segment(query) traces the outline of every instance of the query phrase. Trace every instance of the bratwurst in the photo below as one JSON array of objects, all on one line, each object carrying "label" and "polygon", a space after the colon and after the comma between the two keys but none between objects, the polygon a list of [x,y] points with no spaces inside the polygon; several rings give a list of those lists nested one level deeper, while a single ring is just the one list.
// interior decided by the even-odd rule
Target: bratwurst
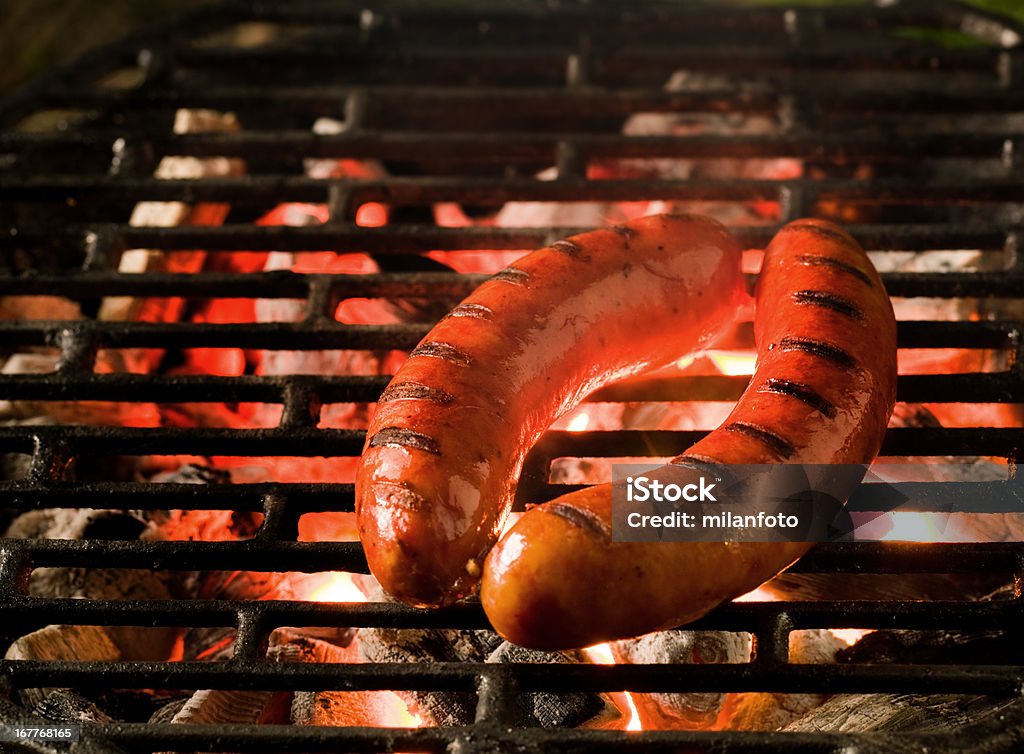
[{"label": "bratwurst", "polygon": [[379,399],[357,472],[355,501],[359,532],[371,571],[390,594],[413,606],[438,606],[472,594],[479,581],[484,557],[494,544],[510,509],[525,454],[552,422],[594,390],[610,382],[670,362],[707,345],[727,327],[746,298],[742,282],[740,246],[721,225],[705,217],[655,214],[612,228],[578,235],[531,253],[491,278],[441,320],[412,352]]},{"label": "bratwurst", "polygon": [[[755,374],[726,422],[671,463],[675,464],[868,464],[879,451],[896,396],[896,326],[891,303],[872,264],[853,238],[832,223],[801,219],[786,226],[776,235],[766,251],[756,291],[755,338],[758,350]],[[547,650],[580,647],[682,625],[765,582],[808,551],[809,542],[612,542],[612,487],[606,483],[568,494],[528,511],[503,537],[486,559],[481,594],[485,611],[497,632],[518,645]]]}]

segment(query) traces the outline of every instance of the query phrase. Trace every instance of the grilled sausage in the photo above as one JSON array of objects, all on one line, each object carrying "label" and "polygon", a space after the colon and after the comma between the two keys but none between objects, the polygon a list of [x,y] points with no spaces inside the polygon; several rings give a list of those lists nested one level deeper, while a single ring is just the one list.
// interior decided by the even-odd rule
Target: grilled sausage
[{"label": "grilled sausage", "polygon": [[357,472],[356,508],[359,531],[371,571],[390,594],[414,606],[442,605],[472,593],[479,581],[483,558],[494,543],[509,511],[525,453],[553,420],[599,386],[650,367],[665,364],[706,345],[726,327],[745,296],[740,269],[741,248],[722,226],[707,218],[678,215],[655,215],[560,241],[528,255],[490,279],[440,321],[410,355],[379,400]]},{"label": "grilled sausage", "polygon": [[[895,401],[896,339],[894,313],[878,274],[856,242],[836,225],[816,220],[800,220],[783,227],[767,248],[756,292],[755,338],[758,348],[757,370],[725,423],[674,460],[672,464],[868,463],[877,455]],[[811,546],[806,543],[725,542],[611,542],[612,488],[606,483],[565,495],[527,512],[488,555],[481,593],[484,608],[495,630],[514,643],[545,650],[578,647],[680,625],[697,618],[719,604],[750,591],[792,563]]]}]

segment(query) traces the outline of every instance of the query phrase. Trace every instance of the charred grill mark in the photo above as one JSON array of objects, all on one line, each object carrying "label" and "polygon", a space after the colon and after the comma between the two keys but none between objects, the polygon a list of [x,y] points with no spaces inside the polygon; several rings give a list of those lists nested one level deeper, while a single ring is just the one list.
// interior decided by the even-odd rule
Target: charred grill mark
[{"label": "charred grill mark", "polygon": [[389,445],[415,448],[436,455],[440,455],[440,449],[435,439],[423,434],[399,427],[387,427],[378,431],[369,441],[369,447],[375,447]]},{"label": "charred grill mark", "polygon": [[851,237],[840,231],[810,223],[791,223],[783,228],[784,231],[806,231],[820,236],[832,241],[842,243],[849,247],[857,247],[856,243]]},{"label": "charred grill mark", "polygon": [[836,407],[812,388],[804,384],[777,378],[769,378],[758,390],[758,392],[786,395],[797,399],[816,410],[830,419],[835,417],[837,412]]},{"label": "charred grill mark", "polygon": [[634,229],[624,225],[616,225],[609,228],[615,233],[625,239],[630,240],[636,236],[636,232]]},{"label": "charred grill mark", "polygon": [[838,347],[828,343],[807,338],[785,337],[779,341],[779,346],[784,352],[793,351],[799,351],[824,358],[846,369],[852,369],[856,367],[856,362],[850,354]]},{"label": "charred grill mark", "polygon": [[471,364],[472,360],[470,356],[457,348],[447,343],[428,341],[420,343],[410,354],[410,357],[417,356],[426,356],[441,359],[458,365],[467,366]]},{"label": "charred grill mark", "polygon": [[758,425],[746,422],[734,422],[723,427],[724,430],[743,434],[759,441],[783,458],[789,458],[795,451],[794,446],[787,440],[774,432]]},{"label": "charred grill mark", "polygon": [[383,403],[395,400],[408,399],[426,400],[441,405],[446,405],[454,402],[454,396],[441,389],[417,383],[408,382],[389,385],[378,399],[378,403]]},{"label": "charred grill mark", "polygon": [[464,303],[456,306],[448,313],[447,317],[462,317],[486,320],[492,319],[494,314],[493,310],[486,306],[481,304],[469,303]]},{"label": "charred grill mark", "polygon": [[721,462],[709,456],[694,454],[684,453],[672,459],[669,463],[677,465],[702,465],[716,467],[721,466]]},{"label": "charred grill mark", "polygon": [[570,504],[554,502],[545,506],[544,511],[559,516],[572,524],[593,534],[606,539],[610,539],[612,533],[603,520],[588,510],[578,508]]},{"label": "charred grill mark", "polygon": [[672,459],[669,465],[685,467],[712,476],[720,482],[726,481],[730,485],[737,480],[727,467],[720,462],[708,456],[684,453]]},{"label": "charred grill mark", "polygon": [[874,287],[874,284],[869,275],[857,267],[842,261],[829,257],[821,256],[803,255],[796,258],[799,263],[809,266],[824,266],[851,275],[870,287]]},{"label": "charred grill mark", "polygon": [[530,274],[522,270],[512,267],[507,267],[494,275],[492,279],[498,281],[508,282],[516,285],[525,286],[530,280]]},{"label": "charred grill mark", "polygon": [[583,250],[579,245],[574,242],[566,240],[562,240],[556,242],[549,247],[553,250],[567,255],[568,256],[575,258],[581,255]]},{"label": "charred grill mark", "polygon": [[793,299],[799,304],[815,306],[828,309],[858,321],[865,321],[865,315],[854,302],[826,291],[808,290],[794,292]]}]

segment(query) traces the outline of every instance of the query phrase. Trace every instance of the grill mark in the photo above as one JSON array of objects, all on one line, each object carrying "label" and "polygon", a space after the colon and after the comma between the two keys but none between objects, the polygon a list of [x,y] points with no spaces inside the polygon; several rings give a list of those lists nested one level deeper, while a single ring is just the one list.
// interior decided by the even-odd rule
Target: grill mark
[{"label": "grill mark", "polygon": [[624,225],[616,225],[609,228],[615,233],[625,239],[630,240],[635,237],[637,233],[634,229]]},{"label": "grill mark", "polygon": [[604,521],[588,510],[582,510],[569,504],[555,502],[544,506],[543,510],[560,517],[572,524],[597,536],[607,539],[611,539],[611,532]]},{"label": "grill mark", "polygon": [[816,306],[827,309],[859,321],[865,321],[865,315],[854,302],[826,291],[808,290],[794,292],[793,299],[799,304]]},{"label": "grill mark", "polygon": [[808,385],[778,378],[769,378],[758,390],[758,392],[785,395],[795,398],[816,410],[830,419],[835,418],[837,410],[833,404]]},{"label": "grill mark", "polygon": [[808,223],[791,224],[784,227],[784,230],[791,231],[806,231],[823,237],[833,241],[838,241],[849,247],[857,247],[856,242],[844,233],[840,231]]},{"label": "grill mark", "polygon": [[566,240],[560,240],[551,245],[549,248],[555,251],[565,254],[570,257],[576,258],[582,254],[583,250],[579,245],[574,242]]},{"label": "grill mark", "polygon": [[531,278],[530,274],[522,270],[512,267],[508,267],[495,274],[492,278],[493,280],[506,282],[522,286],[525,286]]},{"label": "grill mark", "polygon": [[714,477],[718,482],[732,485],[738,481],[727,466],[719,461],[708,456],[684,453],[672,459],[669,464],[675,466],[682,466]]},{"label": "grill mark", "polygon": [[413,382],[390,384],[378,399],[377,403],[384,403],[395,400],[406,399],[415,399],[426,400],[441,405],[446,405],[454,402],[454,396],[441,389]]},{"label": "grill mark", "polygon": [[464,303],[456,306],[448,313],[447,317],[462,317],[486,320],[492,319],[494,314],[493,310],[486,306],[481,304],[469,303]]},{"label": "grill mark", "polygon": [[790,442],[776,433],[758,425],[746,422],[734,422],[723,427],[724,430],[743,434],[759,441],[783,458],[787,458],[795,453],[795,448]]},{"label": "grill mark", "polygon": [[436,455],[441,455],[439,447],[435,439],[420,433],[399,427],[387,427],[380,430],[370,439],[369,446],[374,447],[389,445],[394,445],[415,448]]},{"label": "grill mark", "polygon": [[694,454],[684,453],[672,459],[670,463],[676,465],[702,465],[718,467],[721,466],[721,462],[708,456]]},{"label": "grill mark", "polygon": [[804,255],[796,257],[797,261],[808,266],[819,266],[828,267],[848,274],[858,279],[866,285],[872,288],[874,287],[874,283],[868,274],[867,274],[858,267],[834,258],[823,256]]},{"label": "grill mark", "polygon": [[780,340],[779,345],[783,352],[794,351],[800,351],[826,359],[846,369],[852,369],[857,366],[856,362],[850,354],[838,347],[828,343],[811,339],[792,337],[785,337]]},{"label": "grill mark", "polygon": [[410,357],[417,356],[427,356],[440,359],[463,366],[469,366],[472,362],[471,357],[462,351],[447,343],[436,341],[427,341],[421,343],[410,353]]}]

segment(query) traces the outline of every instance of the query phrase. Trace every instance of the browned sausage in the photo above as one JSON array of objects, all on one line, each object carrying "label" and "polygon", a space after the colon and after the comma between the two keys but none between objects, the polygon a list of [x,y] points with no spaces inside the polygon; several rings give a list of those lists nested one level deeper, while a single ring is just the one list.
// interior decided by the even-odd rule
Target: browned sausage
[{"label": "browned sausage", "polygon": [[[749,385],[725,423],[675,460],[735,464],[782,463],[869,463],[877,454],[894,405],[896,378],[896,331],[893,311],[878,274],[856,242],[836,225],[803,219],[783,227],[767,249],[756,293],[755,337],[758,348],[757,368]],[[801,556],[810,544],[749,542],[649,543],[611,542],[611,485],[599,485],[558,498],[525,514],[490,553],[485,565],[481,599],[490,621],[499,633],[516,644],[545,649],[578,647],[680,625],[758,586]]]},{"label": "browned sausage", "polygon": [[437,324],[413,352],[381,396],[370,425],[356,480],[356,510],[360,535],[371,570],[389,593],[412,605],[441,605],[472,593],[479,580],[482,563],[507,517],[525,453],[553,420],[605,383],[671,361],[706,344],[723,330],[744,298],[738,245],[723,227],[706,217],[659,215],[576,236],[530,254],[490,279]]}]

